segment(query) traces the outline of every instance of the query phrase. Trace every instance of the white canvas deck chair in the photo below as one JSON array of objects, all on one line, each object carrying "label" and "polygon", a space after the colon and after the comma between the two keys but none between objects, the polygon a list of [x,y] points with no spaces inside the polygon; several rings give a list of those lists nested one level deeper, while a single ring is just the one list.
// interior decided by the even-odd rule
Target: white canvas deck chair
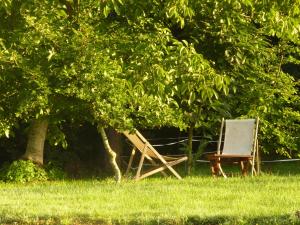
[{"label": "white canvas deck chair", "polygon": [[[136,130],[132,133],[126,131],[122,133],[130,140],[134,147],[133,147],[129,161],[125,175],[129,175],[128,174],[131,168],[136,151],[137,149],[141,154],[141,159],[140,157],[138,168],[135,176],[135,180],[139,180],[147,177],[156,173],[161,172],[165,177],[168,174],[164,170],[168,170],[179,179],[182,179],[180,175],[173,169],[173,166],[187,160],[187,156],[178,156],[174,157],[168,156],[164,156],[158,153],[154,148],[142,135]],[[145,159],[146,159],[150,162],[152,167],[149,171],[142,173],[142,169]]]},{"label": "white canvas deck chair", "polygon": [[[257,153],[258,149],[258,143],[257,139],[259,119],[246,119],[226,120],[225,121],[223,117],[222,121],[219,140],[218,143],[217,153],[207,155],[210,162],[213,176],[220,175],[227,177],[223,171],[221,165],[222,159],[231,159],[240,164],[243,176],[247,175],[250,164],[251,166],[251,175],[256,174],[255,165],[255,157]],[[225,135],[222,134],[225,125]],[[223,142],[223,148],[221,148]]]}]

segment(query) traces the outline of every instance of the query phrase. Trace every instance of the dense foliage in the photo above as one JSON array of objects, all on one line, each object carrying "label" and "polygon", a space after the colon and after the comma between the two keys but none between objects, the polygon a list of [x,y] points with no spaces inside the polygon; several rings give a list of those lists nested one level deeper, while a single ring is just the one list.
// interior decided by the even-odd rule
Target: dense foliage
[{"label": "dense foliage", "polygon": [[[196,127],[211,127],[214,121],[222,116],[231,117],[261,117],[261,134],[260,139],[265,152],[275,152],[288,156],[294,156],[298,154],[299,146],[299,118],[299,86],[297,90],[300,75],[292,71],[299,69],[300,62],[299,47],[299,38],[300,26],[299,22],[300,6],[298,1],[245,1],[229,0],[220,2],[208,0],[196,1],[153,1],[149,3],[138,3],[130,1],[119,2],[113,1],[106,2],[106,8],[117,13],[121,18],[125,18],[129,21],[150,20],[161,24],[172,33],[173,37],[187,46],[192,46],[198,56],[206,60],[199,61],[195,64],[202,66],[202,70],[196,70],[188,64],[194,57],[190,55],[185,57],[184,63],[180,63],[180,56],[176,59],[180,68],[175,69],[178,75],[176,80],[179,87],[173,84],[174,89],[177,90],[175,99],[184,113],[185,123],[190,127],[194,122]],[[199,83],[195,80],[199,74],[208,78],[212,71],[216,71],[211,74],[217,82],[203,81]],[[229,96],[215,91],[223,89],[225,94],[229,93],[227,87],[230,79]],[[227,75],[219,78],[217,74]],[[288,64],[290,69],[285,69]]]},{"label": "dense foliage", "polygon": [[227,0],[221,2],[209,0],[194,1],[158,0],[143,1],[111,0],[103,1],[25,0],[6,0],[0,2],[0,135],[10,136],[13,129],[21,123],[31,123],[37,120],[47,120],[49,124],[48,138],[52,144],[62,143],[66,146],[64,134],[59,131],[60,124],[70,121],[81,124],[84,120],[102,127],[111,126],[118,130],[131,129],[137,127],[151,127],[172,126],[192,131],[200,127],[214,133],[212,128],[221,117],[261,117],[260,142],[266,152],[276,152],[290,157],[299,154],[300,139],[299,86],[297,90],[298,79],[293,72],[300,64],[300,25],[299,21],[300,5],[296,0],[275,1]]},{"label": "dense foliage", "polygon": [[61,167],[58,166],[51,162],[50,162],[43,168],[38,165],[34,164],[32,161],[18,160],[8,164],[9,163],[4,164],[0,170],[0,180],[8,182],[18,182],[23,183],[40,181],[53,180],[61,180],[67,178],[67,174],[63,171]]},{"label": "dense foliage", "polygon": [[0,179],[5,181],[14,182],[19,182],[23,183],[37,181],[45,181],[48,179],[46,171],[42,168],[38,166],[31,161],[17,160],[19,161],[15,161],[10,165],[8,165],[2,169]]},{"label": "dense foliage", "polygon": [[[141,28],[127,25],[123,28],[121,23],[113,23],[99,14],[98,6],[91,3],[82,3],[80,12],[75,12],[76,4],[71,5],[72,11],[65,9],[66,5],[58,1],[27,1],[23,2],[11,1],[18,5],[11,8],[2,9],[2,14],[5,19],[1,29],[2,50],[1,55],[2,92],[4,97],[1,101],[2,110],[1,131],[8,135],[10,126],[14,125],[18,119],[27,121],[33,119],[43,117],[53,117],[54,122],[64,117],[78,118],[85,114],[87,120],[100,122],[118,128],[126,125],[131,126],[135,122],[143,121],[147,124],[162,125],[167,124],[167,119],[172,113],[167,105],[173,101],[161,89],[158,94],[154,87],[160,87],[161,82],[165,82],[165,73],[160,72],[159,63],[155,69],[155,63],[161,60],[156,55],[151,55],[151,48],[161,47],[161,43],[166,41],[157,39],[157,35],[165,35],[163,31],[148,30],[150,35],[140,36],[141,41],[140,46],[135,40],[124,44],[127,38],[132,38]],[[116,36],[110,35],[113,30],[116,30]],[[147,61],[151,64],[146,66],[143,62]],[[157,109],[153,114],[153,108]],[[154,49],[154,54],[158,51]],[[144,53],[149,53],[148,57]],[[152,39],[148,38],[152,35]]]}]

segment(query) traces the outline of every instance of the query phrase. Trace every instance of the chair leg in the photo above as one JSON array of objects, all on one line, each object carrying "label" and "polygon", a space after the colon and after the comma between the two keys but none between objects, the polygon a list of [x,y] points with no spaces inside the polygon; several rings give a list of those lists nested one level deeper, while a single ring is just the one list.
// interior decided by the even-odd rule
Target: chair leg
[{"label": "chair leg", "polygon": [[182,177],[171,167],[167,164],[165,164],[166,166],[173,174],[174,175],[179,179],[182,179]]},{"label": "chair leg", "polygon": [[252,165],[253,167],[253,172],[256,174],[254,175],[259,175],[260,173],[260,163],[261,165],[260,156],[259,147],[258,140],[256,140],[256,160],[254,160],[253,162],[255,163],[255,161],[256,161],[256,164]]},{"label": "chair leg", "polygon": [[249,159],[249,163],[251,166],[251,176],[255,175],[256,177],[257,173],[257,172],[255,168],[255,164],[252,164],[254,163],[250,160]]},{"label": "chair leg", "polygon": [[248,170],[248,166],[249,168],[248,163],[247,161],[245,164],[245,162],[241,160],[240,162],[241,168],[242,176],[247,176]]},{"label": "chair leg", "polygon": [[221,174],[224,178],[228,178],[227,177],[223,170],[221,166],[221,163],[219,163],[218,166],[219,166],[219,170]]},{"label": "chair leg", "polygon": [[[152,158],[148,156],[148,157],[145,158],[152,164],[152,165],[156,167],[160,165],[156,163]],[[168,177],[167,173],[163,171],[160,171],[164,177]]]},{"label": "chair leg", "polygon": [[221,163],[220,158],[215,158],[217,159],[214,159],[210,161],[211,167],[212,175],[215,177],[219,175],[221,175],[225,178],[227,178],[227,177],[223,170],[221,166]]},{"label": "chair leg", "polygon": [[244,161],[242,160],[240,161],[242,174],[243,176],[247,176],[248,175],[249,165],[253,164],[252,163],[251,160]]},{"label": "chair leg", "polygon": [[241,170],[243,173],[244,169],[244,163],[241,159],[240,164]]},{"label": "chair leg", "polygon": [[212,174],[214,177],[218,175],[219,171],[219,166],[218,168],[216,160],[210,160],[210,166]]},{"label": "chair leg", "polygon": [[166,166],[171,173],[173,173],[173,175],[175,175],[178,179],[182,179],[180,175],[171,167],[168,163],[161,155],[157,153],[157,156],[160,161]]},{"label": "chair leg", "polygon": [[133,148],[131,154],[127,168],[125,174],[125,176],[127,176],[131,168],[131,167],[135,153],[135,148]]},{"label": "chair leg", "polygon": [[139,164],[135,179],[135,180],[139,180],[140,175],[142,167],[144,162],[146,151],[147,151],[146,146],[145,146],[143,150],[143,151]]},{"label": "chair leg", "polygon": [[[185,158],[183,158],[173,161],[167,163],[167,165],[163,165],[155,169],[153,169],[141,175],[140,175],[138,179],[135,180],[139,180],[152,175],[158,172],[163,172],[163,170],[168,169],[168,166],[172,166],[171,167],[176,165],[186,160]],[[180,177],[180,178],[176,177],[179,179],[183,179]],[[178,176],[180,176],[179,174]]]}]

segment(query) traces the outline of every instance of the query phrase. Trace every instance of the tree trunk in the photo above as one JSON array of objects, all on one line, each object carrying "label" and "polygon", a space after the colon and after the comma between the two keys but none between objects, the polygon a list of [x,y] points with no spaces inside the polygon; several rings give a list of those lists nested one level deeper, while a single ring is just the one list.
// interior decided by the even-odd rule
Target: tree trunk
[{"label": "tree trunk", "polygon": [[99,125],[98,130],[100,132],[104,145],[104,147],[109,157],[109,160],[110,164],[112,167],[115,174],[115,179],[118,184],[121,180],[121,174],[120,170],[116,161],[116,157],[117,155],[112,149],[110,146],[107,136],[103,127]]},{"label": "tree trunk", "polygon": [[115,152],[117,155],[116,161],[121,168],[121,160],[120,156],[122,155],[123,151],[123,139],[121,134],[116,131],[116,130],[112,128],[108,128],[106,134],[107,132],[108,139],[111,147]]},{"label": "tree trunk", "polygon": [[44,147],[48,126],[48,120],[44,119],[45,120],[34,120],[32,121],[29,129],[27,145],[25,154],[22,157],[23,159],[30,160],[38,164],[43,165]]},{"label": "tree trunk", "polygon": [[191,170],[193,165],[193,156],[192,152],[193,146],[193,135],[194,125],[191,125],[188,129],[188,142],[187,147],[188,163],[187,174],[189,175],[191,174]]}]

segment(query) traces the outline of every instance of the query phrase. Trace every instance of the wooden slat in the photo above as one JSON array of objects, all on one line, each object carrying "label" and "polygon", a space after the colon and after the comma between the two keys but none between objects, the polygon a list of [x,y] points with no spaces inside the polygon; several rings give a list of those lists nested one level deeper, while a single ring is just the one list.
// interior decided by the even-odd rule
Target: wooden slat
[{"label": "wooden slat", "polygon": [[[160,160],[163,165],[163,166],[159,168],[168,168],[178,179],[182,179],[180,175],[172,168],[172,165],[175,165],[188,159],[187,158],[186,156],[182,157],[176,157],[164,156],[158,153],[154,147],[137,131],[134,132],[136,133],[130,133],[127,131],[124,132],[124,134],[133,144],[142,154],[142,157],[140,161],[136,177],[137,180],[144,178],[146,175],[149,176],[155,173],[160,172],[165,169],[156,169],[146,174],[142,175],[140,175],[142,167],[144,160],[145,156],[152,164],[156,164],[155,163],[152,158],[156,158],[156,159]],[[172,163],[168,161],[173,160]]]},{"label": "wooden slat", "polygon": [[218,158],[216,157],[223,158],[251,158],[252,160],[253,156],[251,155],[238,155],[222,154],[215,154],[211,155],[207,155],[208,158]]},{"label": "wooden slat", "polygon": [[141,170],[143,165],[144,159],[145,158],[147,145],[145,145],[143,151],[142,149],[142,154],[139,164],[135,179],[139,179]]},{"label": "wooden slat", "polygon": [[255,168],[255,157],[257,153],[257,140],[258,132],[259,118],[257,118],[256,121],[256,126],[254,138],[253,149],[253,155],[252,164],[251,175],[253,176]]},{"label": "wooden slat", "polygon": [[[168,168],[168,167],[169,166],[173,166],[182,162],[188,159],[186,158],[188,157],[185,157],[181,158],[177,160],[170,162],[168,162],[168,165],[164,165],[158,168],[151,170],[150,171],[145,173],[139,177],[139,179],[143,179],[144,178],[152,175],[158,172],[160,172]],[[177,175],[180,177],[177,179],[182,179],[180,175]]]},{"label": "wooden slat", "polygon": [[127,176],[131,168],[131,167],[135,153],[135,146],[132,150],[129,162],[125,173],[125,176]]},{"label": "wooden slat", "polygon": [[[141,153],[143,150],[145,145],[149,146],[147,147],[151,146],[150,143],[143,139],[141,139],[135,134],[130,134],[129,132],[125,131],[124,134],[134,145]],[[147,149],[147,153],[145,153],[151,157],[157,158],[157,156],[153,153]]]},{"label": "wooden slat", "polygon": [[218,154],[222,153],[220,151],[222,139],[223,130],[224,126],[224,118],[222,118],[221,126],[220,131],[220,133],[218,143],[217,150],[217,154]]}]

